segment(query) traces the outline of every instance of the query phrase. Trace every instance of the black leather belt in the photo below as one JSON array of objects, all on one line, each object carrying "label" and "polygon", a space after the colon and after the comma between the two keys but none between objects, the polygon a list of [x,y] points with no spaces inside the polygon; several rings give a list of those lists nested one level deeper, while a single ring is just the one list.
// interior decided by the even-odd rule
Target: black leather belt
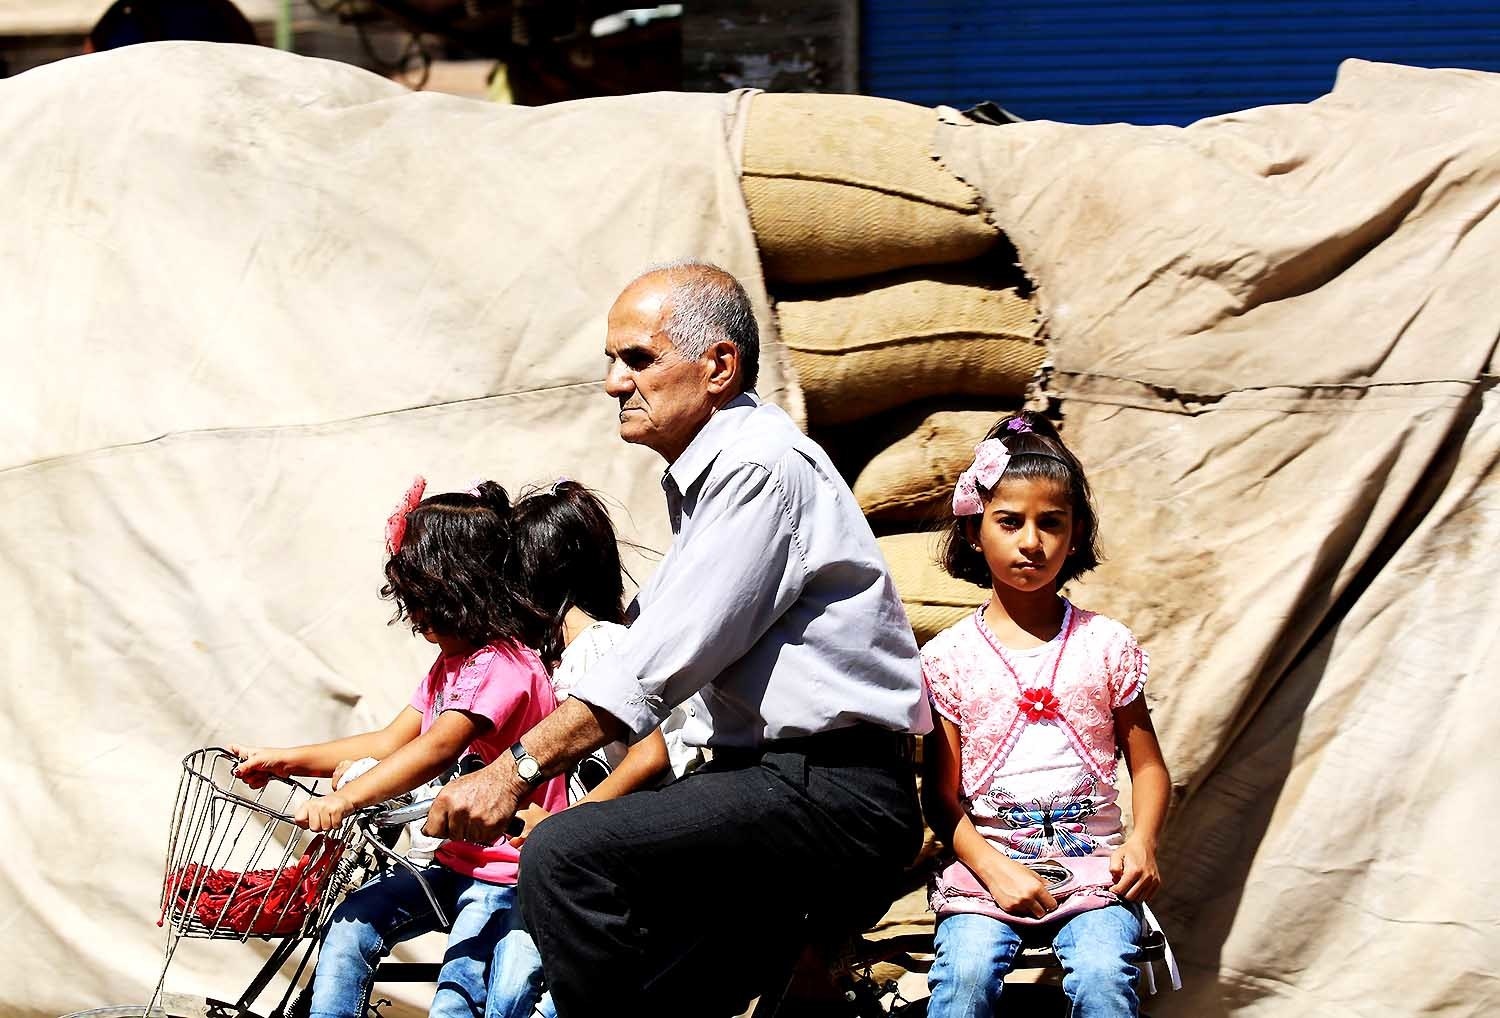
[{"label": "black leather belt", "polygon": [[754,748],[713,747],[713,763],[732,768],[752,765],[764,756],[785,753],[802,755],[815,765],[880,766],[912,762],[915,757],[915,736],[867,724],[856,725],[806,736],[769,740]]}]

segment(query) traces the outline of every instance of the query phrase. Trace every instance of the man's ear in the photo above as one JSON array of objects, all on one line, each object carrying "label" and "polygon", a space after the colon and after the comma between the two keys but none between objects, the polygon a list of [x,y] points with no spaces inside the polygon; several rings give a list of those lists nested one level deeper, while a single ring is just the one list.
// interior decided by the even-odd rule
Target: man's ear
[{"label": "man's ear", "polygon": [[704,355],[711,363],[710,372],[707,382],[707,391],[712,395],[719,395],[731,391],[737,394],[740,387],[741,370],[740,353],[735,344],[726,340],[721,340],[711,345]]}]

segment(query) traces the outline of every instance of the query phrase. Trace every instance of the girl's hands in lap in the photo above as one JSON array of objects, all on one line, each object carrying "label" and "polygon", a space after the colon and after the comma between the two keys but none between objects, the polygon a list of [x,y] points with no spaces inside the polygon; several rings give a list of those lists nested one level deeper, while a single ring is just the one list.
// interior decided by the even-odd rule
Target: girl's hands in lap
[{"label": "girl's hands in lap", "polygon": [[980,875],[982,882],[997,904],[1006,911],[1016,915],[1029,915],[1041,918],[1057,909],[1057,901],[1047,889],[1046,881],[1026,866],[996,852],[996,862]]},{"label": "girl's hands in lap", "polygon": [[282,757],[281,751],[273,748],[263,748],[229,744],[226,748],[242,761],[235,767],[235,775],[251,788],[258,789],[264,787],[272,777],[290,777],[293,773],[291,763]]},{"label": "girl's hands in lap", "polygon": [[538,804],[534,803],[516,813],[516,817],[523,822],[523,828],[520,834],[508,839],[511,846],[519,849],[542,821],[552,814]]},{"label": "girl's hands in lap", "polygon": [[1154,847],[1132,836],[1119,848],[1114,851],[1110,858],[1110,870],[1116,881],[1110,890],[1130,901],[1146,901],[1159,890],[1161,883]]}]

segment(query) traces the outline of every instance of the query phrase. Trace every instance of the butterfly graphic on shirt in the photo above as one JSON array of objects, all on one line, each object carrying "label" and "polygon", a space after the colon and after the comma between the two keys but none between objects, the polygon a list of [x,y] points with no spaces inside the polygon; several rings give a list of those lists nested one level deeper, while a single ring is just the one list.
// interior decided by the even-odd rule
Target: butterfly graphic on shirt
[{"label": "butterfly graphic on shirt", "polygon": [[1097,814],[1100,808],[1096,779],[1091,775],[1084,775],[1069,788],[1056,795],[1022,800],[999,786],[975,798],[986,801],[999,824],[1017,832],[1011,843],[1026,854],[1035,857],[1077,857],[1091,855],[1097,847],[1097,841],[1088,834],[1084,821]]}]

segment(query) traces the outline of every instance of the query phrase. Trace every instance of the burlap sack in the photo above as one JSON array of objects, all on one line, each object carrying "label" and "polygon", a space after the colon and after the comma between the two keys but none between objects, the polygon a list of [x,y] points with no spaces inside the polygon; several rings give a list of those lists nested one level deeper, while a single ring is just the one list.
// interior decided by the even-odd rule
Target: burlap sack
[{"label": "burlap sack", "polygon": [[895,275],[876,288],[860,290],[847,286],[777,303],[780,330],[805,396],[809,423],[828,424],[852,421],[915,400],[942,395],[1021,397],[1045,354],[1036,306],[1012,288],[996,289],[977,281],[975,274],[953,270],[938,275]]},{"label": "burlap sack", "polygon": [[948,503],[959,474],[971,463],[974,448],[1004,412],[998,409],[917,411],[900,417],[881,437],[889,443],[873,456],[857,474],[852,489],[866,515],[875,520],[900,521],[924,520],[941,515]]},{"label": "burlap sack", "polygon": [[985,218],[976,192],[933,158],[931,142],[938,122],[934,110],[885,99],[847,95],[760,94],[751,106],[744,144],[742,186],[768,280],[807,284],[870,275],[903,267],[963,261],[988,251],[1000,235]]},{"label": "burlap sack", "polygon": [[879,538],[880,547],[889,567],[919,644],[923,644],[938,633],[961,620],[988,597],[987,589],[950,577],[937,563],[938,533],[905,533]]}]

